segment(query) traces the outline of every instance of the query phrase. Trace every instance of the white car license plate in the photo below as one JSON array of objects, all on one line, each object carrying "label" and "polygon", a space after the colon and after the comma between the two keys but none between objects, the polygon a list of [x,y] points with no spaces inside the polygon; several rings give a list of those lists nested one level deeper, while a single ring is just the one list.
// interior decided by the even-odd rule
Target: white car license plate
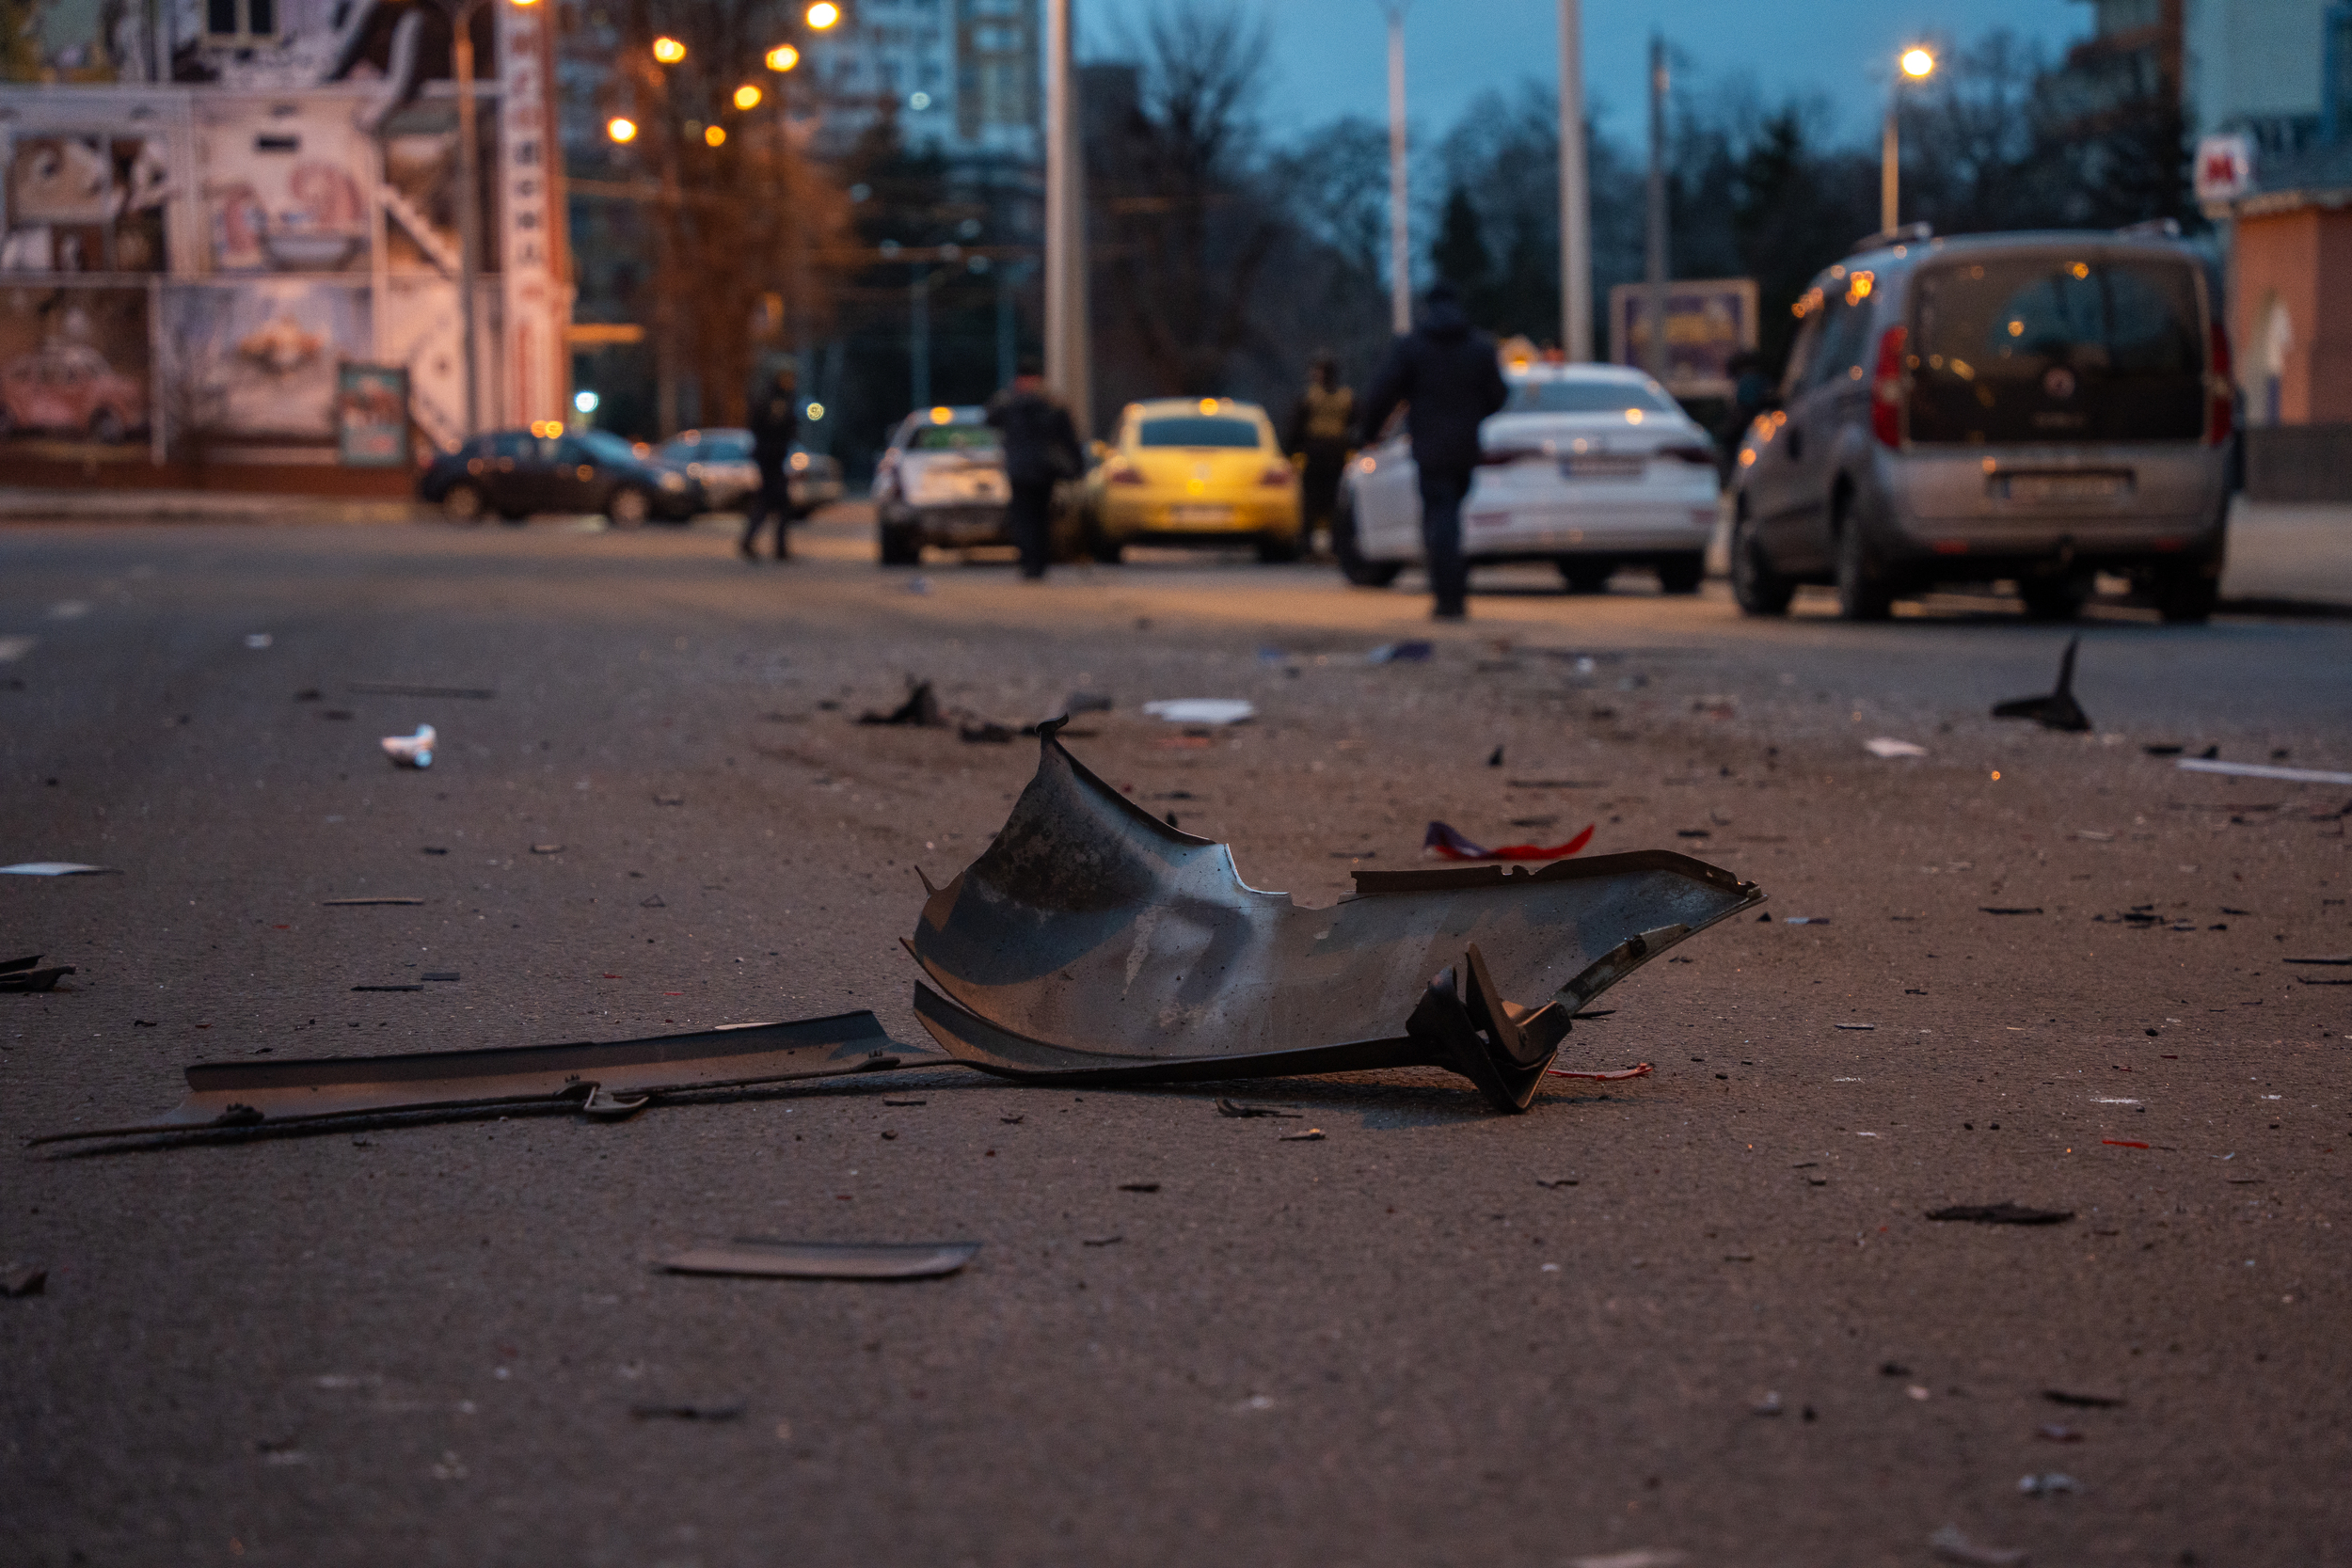
[{"label": "white car license plate", "polygon": [[1578,456],[1560,459],[1562,478],[1572,480],[1588,479],[1623,479],[1643,477],[1645,466],[1644,459],[1629,456]]},{"label": "white car license plate", "polygon": [[2130,475],[2113,472],[2087,472],[2083,473],[2020,473],[2002,476],[2002,493],[2009,499],[2017,500],[2048,501],[2113,499],[2130,493]]},{"label": "white car license plate", "polygon": [[1230,507],[1221,505],[1177,505],[1170,508],[1170,522],[1179,526],[1216,526],[1230,523],[1232,515]]}]

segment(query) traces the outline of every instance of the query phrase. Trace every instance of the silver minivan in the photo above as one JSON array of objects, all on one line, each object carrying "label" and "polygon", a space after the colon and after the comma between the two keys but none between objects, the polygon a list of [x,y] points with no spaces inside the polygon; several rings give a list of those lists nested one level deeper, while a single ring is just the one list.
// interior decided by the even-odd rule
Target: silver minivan
[{"label": "silver minivan", "polygon": [[1736,458],[1729,562],[1736,597],[1748,614],[1783,614],[1799,583],[1834,583],[1846,619],[1884,619],[1895,597],[1943,582],[2015,581],[2029,615],[2064,620],[2081,610],[2100,571],[2124,575],[2168,622],[2203,622],[2215,608],[2224,555],[2233,407],[2227,343],[2201,254],[2168,233],[2055,231],[1936,239],[1917,226],[1873,241],[1818,277],[1795,308],[1803,319],[1776,403],[1751,424]]}]

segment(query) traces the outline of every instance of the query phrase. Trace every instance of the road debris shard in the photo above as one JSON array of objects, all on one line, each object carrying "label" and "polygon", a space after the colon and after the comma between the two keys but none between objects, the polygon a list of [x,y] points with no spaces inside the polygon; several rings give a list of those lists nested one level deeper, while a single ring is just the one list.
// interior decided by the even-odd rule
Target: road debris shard
[{"label": "road debris shard", "polygon": [[47,1271],[11,1263],[0,1269],[0,1297],[16,1298],[41,1295],[45,1293]]},{"label": "road debris shard", "polygon": [[2029,1497],[2042,1497],[2076,1493],[2081,1485],[2070,1476],[2058,1471],[2037,1475],[2029,1474],[2018,1480],[2017,1488],[2019,1494]]},{"label": "road debris shard", "polygon": [[78,973],[73,966],[62,966],[44,969],[39,967],[42,955],[32,956],[0,962],[0,991],[33,992],[53,990],[58,979]]},{"label": "road debris shard", "polygon": [[421,723],[412,736],[384,736],[380,743],[386,754],[395,765],[421,769],[432,767],[437,737],[434,725]]},{"label": "road debris shard", "polygon": [[2287,768],[2273,765],[2227,763],[2204,758],[2183,758],[2174,765],[2181,770],[2224,776],[2256,778],[2286,782],[2352,785],[2352,772]]},{"label": "road debris shard", "polygon": [[675,1419],[688,1421],[723,1422],[739,1418],[747,1408],[741,1401],[720,1403],[639,1403],[632,1405],[630,1415],[637,1419]]},{"label": "road debris shard", "polygon": [[[1255,705],[1244,699],[1194,698],[1150,702],[1143,705],[1143,712],[1170,723],[1222,726],[1244,722],[1255,717]],[[1045,724],[1038,725],[1038,733],[1044,734]]]},{"label": "road debris shard", "polygon": [[347,684],[346,690],[352,694],[435,699],[481,700],[494,699],[498,692],[493,689],[428,686],[395,683],[355,682]]},{"label": "road debris shard", "polygon": [[426,902],[423,898],[415,896],[357,896],[321,901],[321,907],[420,906]]},{"label": "road debris shard", "polygon": [[1930,1212],[1925,1215],[1929,1220],[2029,1226],[2049,1225],[2070,1220],[2075,1216],[2073,1211],[2040,1210],[2005,1202],[1997,1205],[1954,1206]]},{"label": "road debris shard", "polygon": [[933,728],[947,727],[948,721],[942,715],[930,681],[910,681],[908,695],[899,706],[886,714],[869,710],[860,716],[855,723],[865,726],[901,726]]},{"label": "road debris shard", "polygon": [[979,1243],[802,1243],[761,1238],[740,1238],[726,1245],[693,1249],[663,1259],[660,1266],[668,1273],[813,1279],[882,1280],[937,1277],[954,1274],[965,1266],[981,1247]]},{"label": "road debris shard", "polygon": [[33,1144],[304,1122],[400,1112],[453,1112],[492,1106],[571,1106],[592,1116],[613,1118],[665,1095],[948,1064],[935,1053],[891,1040],[870,1010],[824,1018],[736,1026],[641,1039],[385,1055],[195,1064],[185,1069],[188,1093],[179,1106],[157,1120],[130,1126],[67,1132],[32,1139]]},{"label": "road debris shard", "polygon": [[2073,694],[2073,684],[2080,638],[2071,638],[2062,655],[2056,688],[2048,696],[2018,699],[1997,704],[1991,712],[1994,718],[2029,719],[2052,730],[2069,733],[2086,733],[2093,727]]},{"label": "road debris shard", "polygon": [[[1042,724],[1039,769],[989,848],[947,886],[932,890],[907,946],[924,972],[914,999],[918,1021],[959,1061],[1008,1078],[1069,1082],[1184,1082],[1436,1065],[1469,1078],[1498,1111],[1524,1110],[1568,1031],[1572,1014],[1639,966],[1696,931],[1761,901],[1761,892],[1723,869],[1662,849],[1552,863],[1533,871],[1495,865],[1354,874],[1358,893],[1329,909],[1311,910],[1242,883],[1228,846],[1174,830],[1077,763]],[[1522,994],[1551,992],[1532,1007],[1506,1002],[1499,974]]]},{"label": "road debris shard", "polygon": [[1279,1141],[1324,1141],[1327,1135],[1319,1127],[1294,1132],[1280,1134]]},{"label": "road debris shard", "polygon": [[1445,822],[1433,819],[1425,832],[1423,851],[1438,858],[1458,861],[1555,861],[1577,854],[1590,842],[1597,824],[1590,824],[1566,843],[1549,847],[1517,845],[1487,848],[1473,843]]},{"label": "road debris shard", "polygon": [[1936,1530],[1929,1539],[1928,1544],[1936,1556],[1946,1561],[1963,1565],[1966,1568],[2019,1568],[2029,1560],[2026,1550],[1998,1548],[1976,1544],[1955,1524],[1948,1524]]},{"label": "road debris shard", "polygon": [[1643,1063],[1628,1069],[1604,1070],[1577,1070],[1554,1067],[1548,1069],[1548,1075],[1575,1080],[1597,1082],[1620,1082],[1651,1075],[1654,1069],[1652,1064]]},{"label": "road debris shard", "polygon": [[1369,651],[1365,657],[1365,663],[1376,665],[1397,662],[1417,662],[1429,660],[1434,651],[1433,643],[1425,641],[1407,641],[1397,642],[1381,644]]},{"label": "road debris shard", "polygon": [[1244,1104],[1221,1097],[1215,1104],[1219,1117],[1241,1118],[1263,1117],[1292,1119],[1305,1119],[1302,1113],[1284,1111],[1274,1107]]},{"label": "road debris shard", "polygon": [[2041,1396],[2047,1402],[2073,1408],[2116,1408],[2124,1406],[2127,1402],[2124,1397],[2080,1393],[2053,1388],[2044,1388]]},{"label": "road debris shard", "polygon": [[115,868],[74,863],[50,862],[31,862],[0,866],[0,875],[12,875],[44,877],[56,877],[115,873]]},{"label": "road debris shard", "polygon": [[1870,754],[1884,759],[1910,757],[1925,757],[1928,753],[1925,748],[1915,743],[1890,737],[1877,737],[1865,742],[1865,748]]}]

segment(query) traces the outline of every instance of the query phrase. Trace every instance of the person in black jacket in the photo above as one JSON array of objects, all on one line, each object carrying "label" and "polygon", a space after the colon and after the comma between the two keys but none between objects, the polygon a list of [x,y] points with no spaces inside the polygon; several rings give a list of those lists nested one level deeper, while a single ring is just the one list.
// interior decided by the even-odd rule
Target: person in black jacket
[{"label": "person in black jacket", "polygon": [[1480,456],[1479,430],[1484,420],[1502,408],[1508,397],[1493,340],[1470,326],[1452,284],[1439,280],[1424,295],[1424,309],[1413,332],[1395,340],[1366,397],[1360,431],[1366,440],[1374,439],[1400,403],[1407,406],[1406,422],[1418,472],[1423,540],[1436,619],[1459,620],[1466,614],[1468,573],[1461,547],[1460,511]]},{"label": "person in black jacket", "polygon": [[1019,549],[1022,577],[1036,581],[1044,577],[1049,555],[1049,532],[1053,492],[1057,482],[1077,477],[1083,468],[1078,439],[1069,411],[1045,390],[1040,362],[1024,357],[1012,384],[989,402],[986,421],[1000,432],[1010,498],[1007,525]]},{"label": "person in black jacket", "polygon": [[779,370],[771,383],[754,393],[748,418],[754,439],[754,460],[760,475],[760,485],[747,500],[745,529],[738,549],[746,560],[757,561],[757,538],[769,515],[775,519],[773,558],[780,561],[789,558],[787,531],[790,522],[789,463],[799,418],[796,372],[788,366]]}]

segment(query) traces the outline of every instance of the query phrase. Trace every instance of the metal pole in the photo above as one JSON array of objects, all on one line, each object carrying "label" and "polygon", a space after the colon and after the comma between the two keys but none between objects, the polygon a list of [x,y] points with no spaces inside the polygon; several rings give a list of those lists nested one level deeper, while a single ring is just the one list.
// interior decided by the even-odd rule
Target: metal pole
[{"label": "metal pole", "polygon": [[1899,77],[1889,89],[1889,98],[1883,136],[1881,194],[1882,199],[1882,230],[1891,230],[1899,225],[1899,144],[1898,107],[1899,103],[1900,84]]},{"label": "metal pole", "polygon": [[1399,336],[1409,332],[1411,325],[1411,274],[1405,50],[1403,25],[1405,4],[1393,3],[1387,6],[1391,233],[1390,259],[1392,328]]},{"label": "metal pole", "polygon": [[995,385],[1001,388],[1009,385],[1017,370],[1017,345],[1013,286],[1014,267],[1008,264],[996,267],[996,313],[995,324],[996,372]]},{"label": "metal pole", "polygon": [[1668,219],[1664,173],[1667,71],[1664,42],[1661,34],[1653,33],[1650,49],[1649,97],[1649,159],[1647,174],[1645,317],[1647,330],[1642,361],[1651,377],[1663,380],[1667,368],[1666,337],[1668,259]]},{"label": "metal pole", "polygon": [[480,430],[477,332],[480,206],[478,188],[479,147],[474,95],[474,57],[469,26],[482,0],[474,0],[456,8],[453,17],[453,73],[457,93],[458,140],[457,198],[460,234],[460,298],[464,371],[464,436],[469,439]]},{"label": "metal pole", "polygon": [[1587,362],[1593,358],[1590,212],[1581,60],[1580,0],[1560,0],[1560,126],[1561,275],[1563,321],[1562,344],[1570,362]]},{"label": "metal pole", "polygon": [[916,262],[913,268],[910,302],[910,354],[912,407],[919,411],[930,406],[930,336],[929,313],[930,269],[928,263]]},{"label": "metal pole", "polygon": [[1084,193],[1073,81],[1071,0],[1046,0],[1047,40],[1047,146],[1044,293],[1047,379],[1066,403],[1082,436],[1090,423],[1090,381],[1088,360]]}]

